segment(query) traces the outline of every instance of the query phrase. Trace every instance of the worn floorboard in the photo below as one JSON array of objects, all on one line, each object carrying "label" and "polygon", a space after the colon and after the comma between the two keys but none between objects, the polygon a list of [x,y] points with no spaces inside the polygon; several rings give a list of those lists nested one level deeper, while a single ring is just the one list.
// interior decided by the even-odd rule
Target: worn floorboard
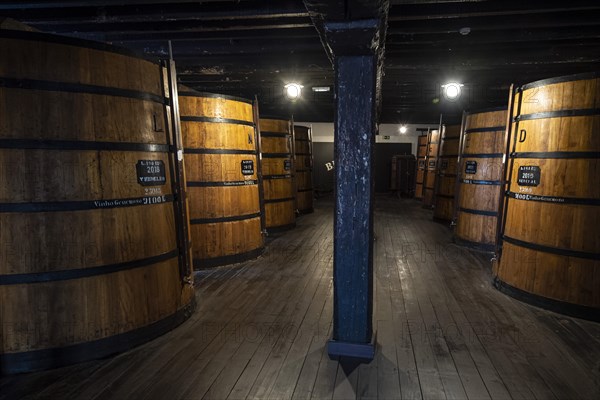
[{"label": "worn floorboard", "polygon": [[490,257],[452,245],[450,227],[432,221],[432,212],[421,208],[419,202],[382,196],[377,198],[374,252],[374,324],[377,334],[377,356],[370,364],[359,364],[349,359],[329,359],[325,346],[330,335],[333,306],[332,287],[333,210],[331,200],[319,200],[315,213],[298,218],[298,228],[268,239],[266,252],[256,260],[196,273],[198,310],[187,322],[168,334],[124,354],[61,369],[0,378],[0,400],[33,399],[158,399],[341,399],[390,400],[401,399],[600,399],[600,324],[567,317],[523,304],[496,291],[491,285]]}]

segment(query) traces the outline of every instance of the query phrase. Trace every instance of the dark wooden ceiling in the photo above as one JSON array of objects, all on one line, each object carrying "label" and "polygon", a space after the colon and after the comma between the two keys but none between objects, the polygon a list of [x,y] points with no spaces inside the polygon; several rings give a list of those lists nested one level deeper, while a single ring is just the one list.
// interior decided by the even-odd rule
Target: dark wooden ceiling
[{"label": "dark wooden ceiling", "polygon": [[[298,121],[333,121],[333,92],[317,93],[310,91],[313,86],[331,86],[335,83],[332,67],[302,0],[254,1],[181,1],[140,0],[123,2],[106,0],[66,1],[4,1],[0,3],[0,16],[13,18],[44,31],[110,42],[147,53],[151,57],[166,57],[171,42],[180,82],[199,90],[250,97],[258,94],[262,113],[285,115],[293,112]],[[464,108],[473,109],[504,104],[507,100],[509,85],[566,74],[600,70],[600,1],[559,0],[531,1],[392,0],[388,20],[381,122],[399,123],[435,122],[442,112],[449,121],[458,119]],[[440,95],[440,85],[451,79],[464,83],[463,94],[459,101],[449,102]],[[293,104],[283,99],[283,84],[294,80],[304,85],[303,99]],[[464,27],[471,31],[466,35],[459,33]]]}]

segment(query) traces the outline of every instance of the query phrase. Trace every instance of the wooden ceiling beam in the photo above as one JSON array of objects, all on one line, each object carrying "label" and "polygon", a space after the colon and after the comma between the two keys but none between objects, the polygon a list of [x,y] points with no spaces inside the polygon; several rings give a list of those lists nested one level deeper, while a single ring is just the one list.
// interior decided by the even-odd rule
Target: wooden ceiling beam
[{"label": "wooden ceiling beam", "polygon": [[566,11],[561,13],[543,14],[517,15],[509,17],[501,16],[462,18],[440,20],[412,21],[390,21],[388,29],[390,34],[417,34],[448,33],[458,33],[461,28],[465,27],[469,27],[471,32],[482,31],[507,30],[525,30],[529,29],[592,26],[596,26],[600,24],[600,8],[596,9],[584,11]]},{"label": "wooden ceiling beam", "polygon": [[591,11],[600,9],[600,4],[593,0],[575,0],[567,2],[563,0],[549,0],[542,2],[528,2],[520,0],[503,0],[502,2],[484,1],[459,1],[448,1],[431,3],[426,1],[410,2],[402,1],[391,3],[389,21],[425,21],[450,19],[490,17],[495,16],[510,17],[518,15],[539,15],[553,13],[561,13],[577,11]]},{"label": "wooden ceiling beam", "polygon": [[[0,9],[12,10],[27,9],[47,9],[73,7],[99,7],[122,6],[124,2],[117,0],[80,0],[46,1],[43,0],[39,1],[7,1],[0,3]],[[126,0],[127,5],[142,5],[163,4],[168,3],[164,0]],[[199,0],[177,0],[177,3],[199,3]],[[203,0],[202,3],[223,3],[223,0]],[[243,2],[248,4],[249,0],[236,0],[235,3]]]},{"label": "wooden ceiling beam", "polygon": [[227,2],[211,3],[202,2],[184,3],[177,2],[171,3],[165,1],[157,4],[132,4],[128,2],[122,2],[116,6],[67,6],[59,8],[52,7],[46,8],[27,8],[21,9],[5,8],[5,4],[0,3],[0,14],[10,14],[12,18],[28,23],[43,23],[47,25],[62,25],[66,23],[93,24],[101,24],[109,22],[121,22],[125,23],[138,22],[159,22],[173,20],[193,20],[197,21],[226,20],[231,21],[243,19],[272,19],[290,17],[307,17],[308,15],[304,6],[300,0],[280,0],[276,2],[251,1],[231,3]]},{"label": "wooden ceiling beam", "polygon": [[[312,24],[299,27],[272,28],[234,31],[198,31],[194,30],[158,32],[120,33],[114,34],[110,33],[101,35],[104,40],[108,41],[121,43],[130,46],[136,46],[135,42],[139,42],[142,44],[161,40],[184,41],[192,41],[200,43],[216,40],[267,40],[275,38],[284,38],[313,40],[319,44],[318,36]],[[274,34],[274,29],[281,29],[280,34]]]},{"label": "wooden ceiling beam", "polygon": [[550,42],[563,41],[576,41],[593,39],[600,40],[600,31],[599,26],[590,26],[548,28],[530,28],[515,30],[475,31],[465,36],[454,35],[446,33],[418,34],[410,33],[389,33],[386,42],[386,46],[402,46],[409,47],[432,46],[444,46],[448,47],[469,46],[484,44],[491,45],[513,44],[528,43],[540,45]]},{"label": "wooden ceiling beam", "polygon": [[31,23],[31,25],[38,29],[45,31],[59,33],[79,32],[82,33],[109,33],[113,35],[122,34],[126,34],[156,32],[169,32],[186,31],[186,30],[198,32],[231,31],[250,31],[260,29],[286,29],[312,26],[309,17],[297,17],[282,17],[270,20],[260,19],[249,19],[229,21],[225,20],[220,20],[198,21],[191,19],[158,21],[150,23],[148,22],[128,22],[110,21],[100,24],[79,23],[79,22],[66,23],[58,25],[54,24],[46,25],[42,22]]}]

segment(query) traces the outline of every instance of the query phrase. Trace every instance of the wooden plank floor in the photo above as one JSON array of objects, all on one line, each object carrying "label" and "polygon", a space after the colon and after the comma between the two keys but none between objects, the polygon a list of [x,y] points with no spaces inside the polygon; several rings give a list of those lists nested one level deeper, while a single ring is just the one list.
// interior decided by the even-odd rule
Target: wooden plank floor
[{"label": "wooden plank floor", "polygon": [[45,372],[0,378],[0,399],[382,399],[600,399],[600,324],[570,318],[525,305],[492,289],[489,256],[470,252],[452,244],[450,229],[432,221],[432,211],[423,210],[418,202],[379,196],[375,224],[375,323],[378,342],[377,357],[369,364],[356,364],[349,360],[329,360],[324,348],[331,331],[332,303],[332,201],[320,201],[314,214],[300,217],[297,228],[269,241],[265,255],[254,261],[197,274],[198,309],[192,318],[174,331],[139,348],[113,358]]}]

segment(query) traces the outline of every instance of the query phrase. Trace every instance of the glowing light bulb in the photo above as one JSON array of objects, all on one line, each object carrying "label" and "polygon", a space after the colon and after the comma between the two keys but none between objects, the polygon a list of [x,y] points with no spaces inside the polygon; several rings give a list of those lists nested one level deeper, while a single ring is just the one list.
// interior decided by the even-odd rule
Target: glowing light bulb
[{"label": "glowing light bulb", "polygon": [[459,83],[455,82],[451,82],[444,85],[442,85],[444,97],[449,100],[455,100],[459,98],[461,94],[461,88],[463,85]]},{"label": "glowing light bulb", "polygon": [[297,83],[289,83],[284,86],[285,90],[286,97],[291,100],[297,100],[301,95],[301,91],[303,86]]}]

